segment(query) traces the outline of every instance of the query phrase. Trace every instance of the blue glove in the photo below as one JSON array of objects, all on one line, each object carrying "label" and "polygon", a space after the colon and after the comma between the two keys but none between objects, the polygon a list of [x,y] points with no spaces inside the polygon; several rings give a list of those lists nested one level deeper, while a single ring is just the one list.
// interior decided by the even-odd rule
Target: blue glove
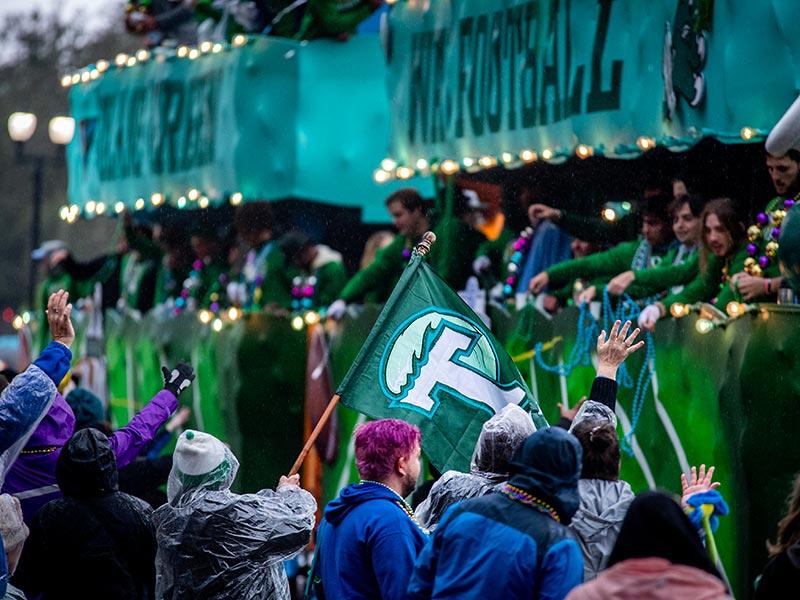
[{"label": "blue glove", "polygon": [[687,499],[687,504],[694,509],[688,513],[690,520],[697,529],[702,529],[702,522],[703,514],[702,505],[712,505],[713,511],[709,520],[712,531],[716,533],[719,523],[717,515],[722,516],[729,514],[729,507],[718,490],[712,490],[711,491],[699,492],[692,495]]}]

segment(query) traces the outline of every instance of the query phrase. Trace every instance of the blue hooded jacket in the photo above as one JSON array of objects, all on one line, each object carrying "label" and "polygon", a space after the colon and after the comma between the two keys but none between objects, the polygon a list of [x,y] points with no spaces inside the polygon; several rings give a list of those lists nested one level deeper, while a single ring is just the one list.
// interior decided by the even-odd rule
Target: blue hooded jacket
[{"label": "blue hooded jacket", "polygon": [[455,504],[448,511],[419,557],[407,591],[409,600],[434,598],[439,599],[562,599],[583,580],[583,560],[579,544],[565,526],[579,506],[578,483],[581,470],[582,451],[578,440],[561,428],[550,427],[536,432],[527,439],[514,455],[510,483],[552,506],[558,514],[560,523],[548,514],[499,492]]},{"label": "blue hooded jacket", "polygon": [[326,600],[346,599],[351,600],[405,600],[407,586],[417,557],[428,537],[403,509],[400,497],[391,490],[379,484],[366,482],[351,485],[343,489],[339,496],[328,504],[318,531],[318,572]]}]

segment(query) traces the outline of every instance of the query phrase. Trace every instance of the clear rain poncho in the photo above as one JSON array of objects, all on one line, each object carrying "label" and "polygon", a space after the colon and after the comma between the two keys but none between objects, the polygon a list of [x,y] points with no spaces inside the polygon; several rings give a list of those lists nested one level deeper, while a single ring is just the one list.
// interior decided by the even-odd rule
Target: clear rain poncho
[{"label": "clear rain poncho", "polygon": [[290,599],[287,577],[282,562],[298,554],[309,542],[315,519],[316,502],[310,493],[295,486],[286,486],[274,491],[266,489],[253,494],[234,494],[230,490],[240,464],[227,447],[225,460],[209,474],[187,477],[173,466],[168,483],[168,503],[156,510],[153,517],[158,545],[156,561],[156,598],[161,599],[196,598],[211,599]]},{"label": "clear rain poncho", "polygon": [[523,409],[516,405],[509,404],[483,424],[473,455],[469,474],[451,470],[445,472],[439,480],[433,485],[427,498],[417,507],[415,514],[425,528],[433,530],[451,505],[462,500],[482,496],[491,492],[508,479],[509,462],[515,451],[536,429],[529,414]]}]

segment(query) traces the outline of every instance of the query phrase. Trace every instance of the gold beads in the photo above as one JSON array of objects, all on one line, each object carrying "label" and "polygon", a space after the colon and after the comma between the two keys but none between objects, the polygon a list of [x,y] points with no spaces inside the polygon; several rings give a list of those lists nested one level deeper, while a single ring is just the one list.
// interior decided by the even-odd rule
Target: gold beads
[{"label": "gold beads", "polygon": [[771,241],[766,244],[765,251],[766,255],[771,258],[776,257],[779,246],[778,242],[774,241]]}]

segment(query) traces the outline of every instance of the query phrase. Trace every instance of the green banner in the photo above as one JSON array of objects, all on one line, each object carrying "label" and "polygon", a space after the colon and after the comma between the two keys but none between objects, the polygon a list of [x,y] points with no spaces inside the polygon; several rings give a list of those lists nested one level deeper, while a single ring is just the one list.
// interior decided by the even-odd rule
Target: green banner
[{"label": "green banner", "polygon": [[[76,121],[76,134],[68,149],[69,201],[83,208],[87,217],[96,212],[98,202],[108,214],[120,204],[137,209],[165,202],[182,208],[228,201],[236,193],[245,201],[297,198],[362,208],[364,221],[386,222],[383,199],[401,184],[382,186],[373,181],[372,172],[386,154],[389,138],[388,105],[383,54],[377,36],[356,36],[345,44],[331,41],[297,42],[276,38],[253,38],[240,48],[220,45],[179,50],[160,49],[128,59],[131,66],[117,67],[113,63],[101,74],[93,64],[86,68],[87,81],[73,86],[70,93],[71,112]],[[429,182],[416,182],[429,193]]]},{"label": "green banner", "polygon": [[715,136],[728,143],[761,139],[796,97],[800,75],[800,39],[796,34],[800,4],[792,0],[734,1],[690,0],[478,0],[442,2],[399,2],[390,14],[390,91],[392,98],[392,157],[413,169],[418,160],[456,159],[465,167],[491,166],[495,161],[517,162],[537,156],[555,160],[574,154],[633,157],[656,142],[677,150],[689,147],[704,136]]}]

